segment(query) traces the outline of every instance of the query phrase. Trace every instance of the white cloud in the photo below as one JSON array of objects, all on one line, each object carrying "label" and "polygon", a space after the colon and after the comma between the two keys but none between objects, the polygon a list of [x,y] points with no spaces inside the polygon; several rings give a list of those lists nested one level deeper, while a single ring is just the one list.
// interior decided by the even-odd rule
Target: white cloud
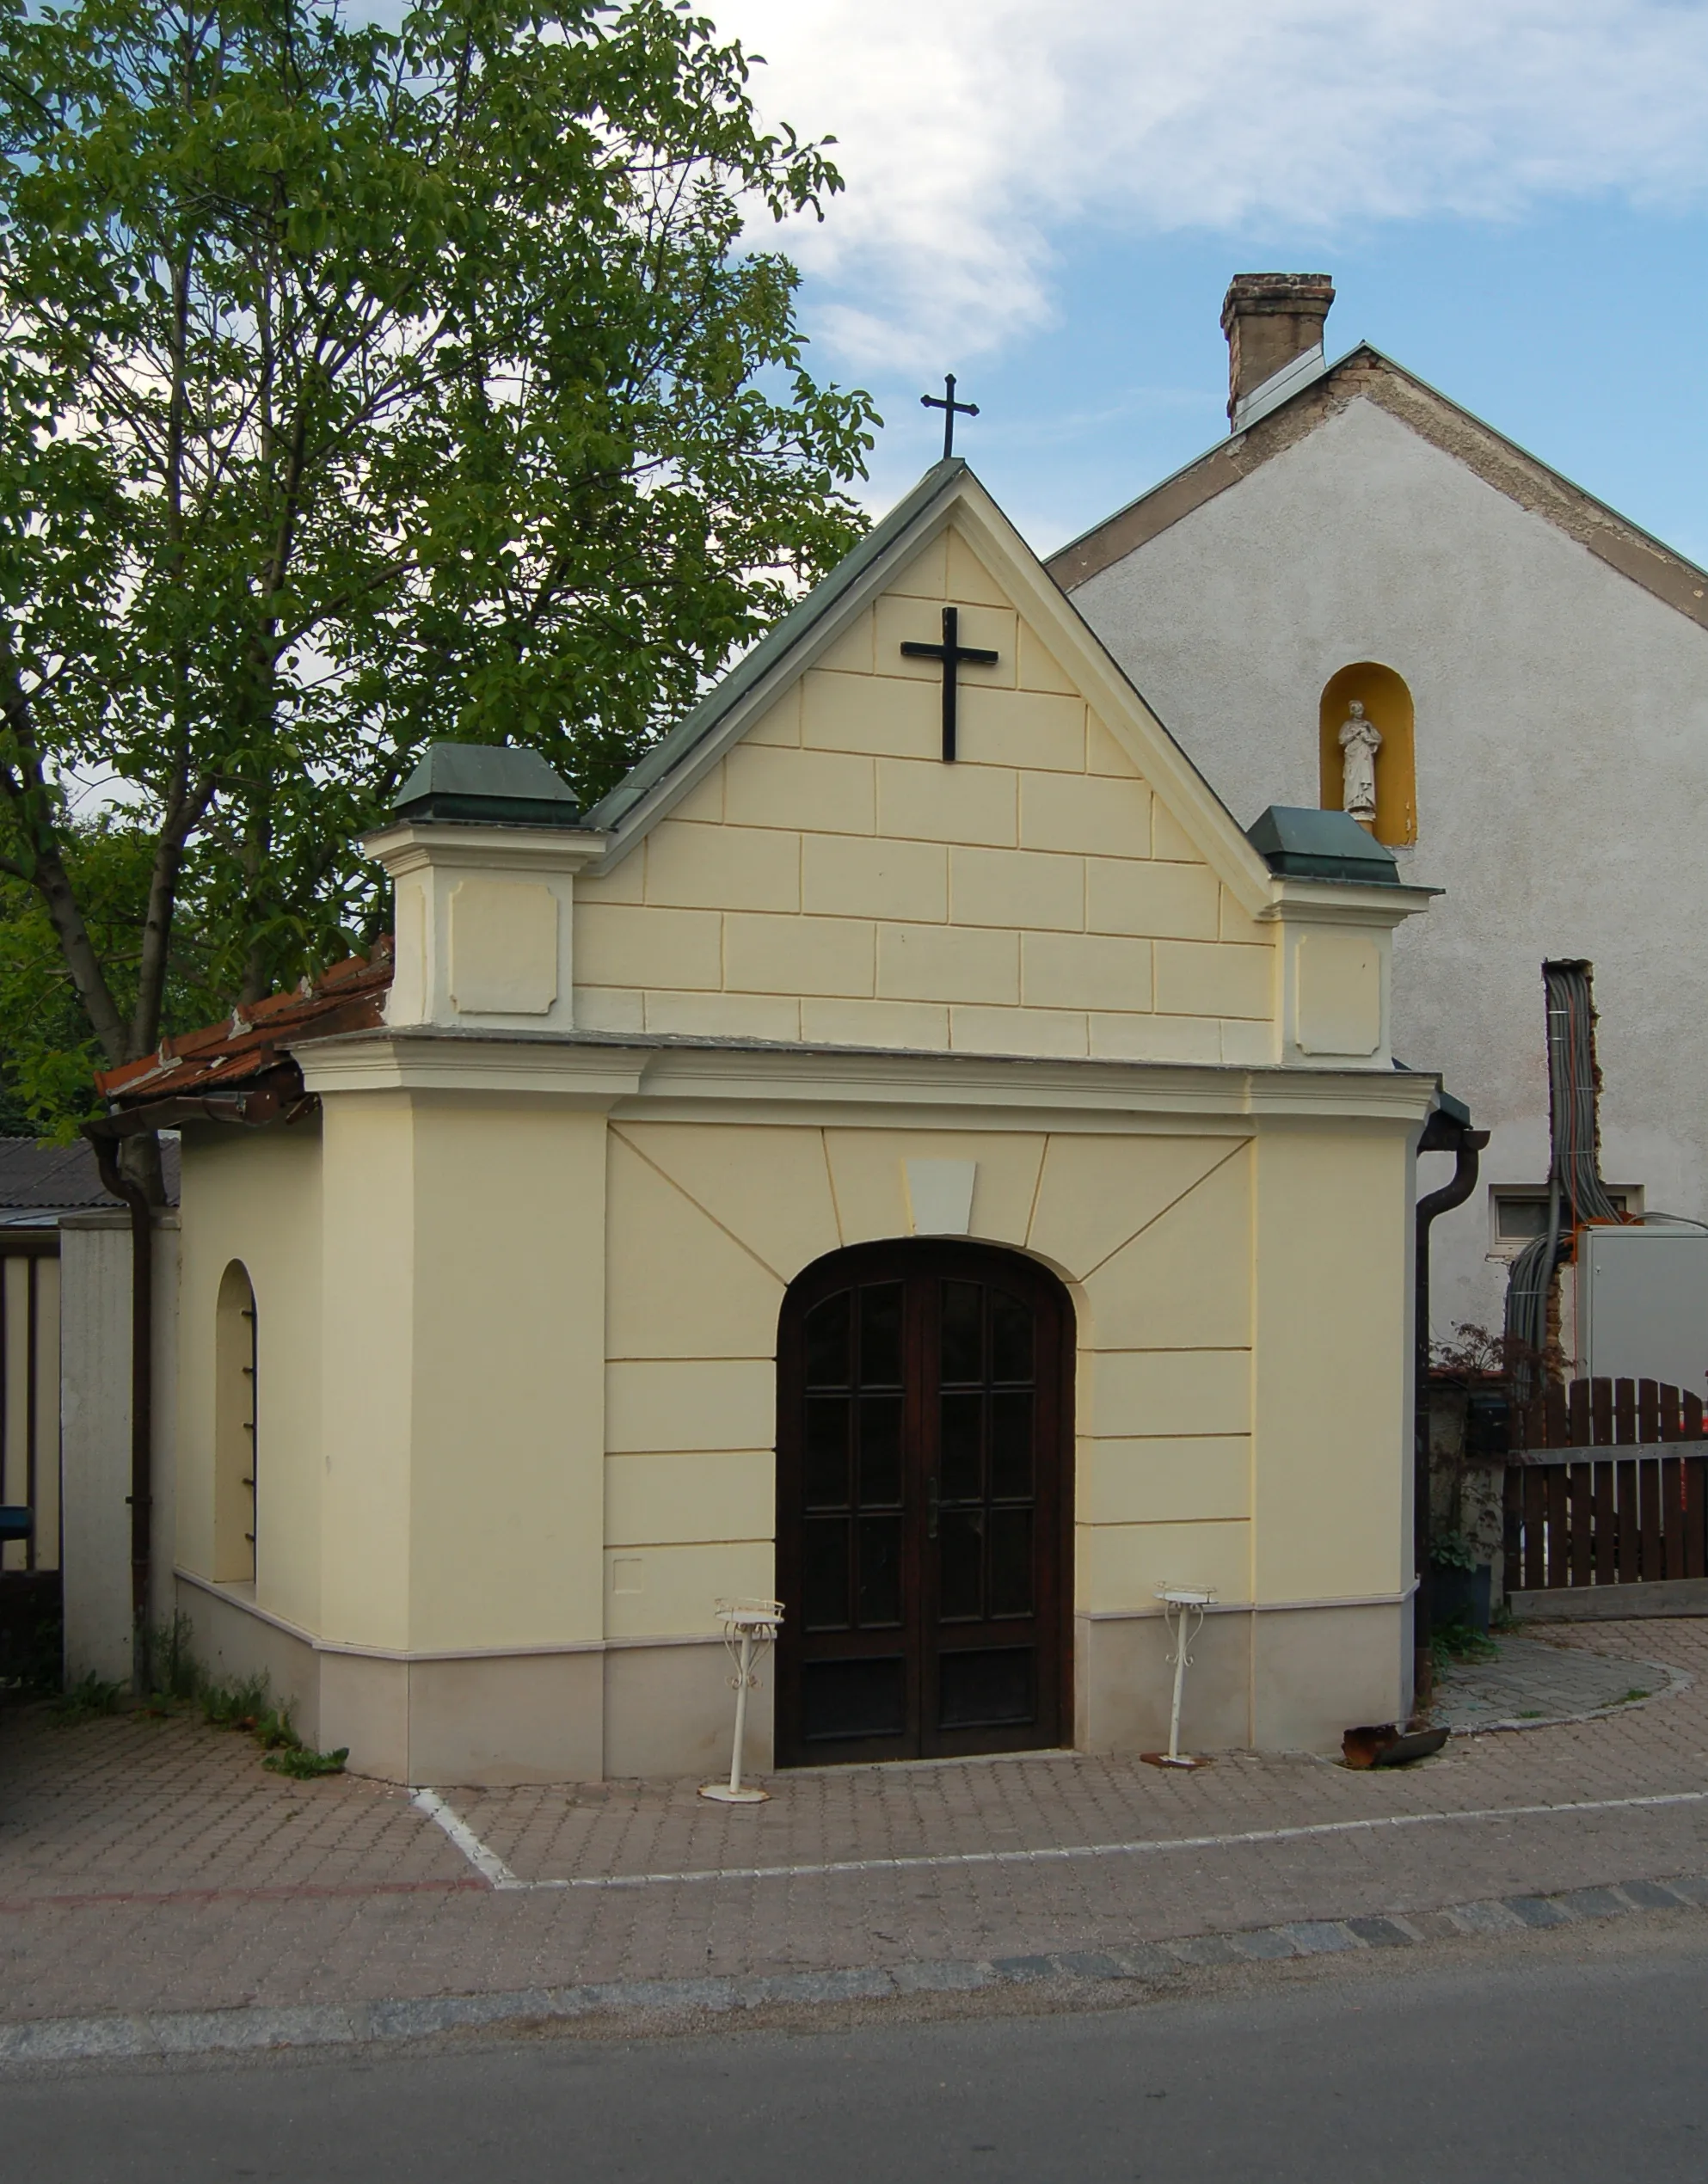
[{"label": "white cloud", "polygon": [[1352,223],[1439,214],[1512,218],[1542,199],[1605,193],[1668,206],[1697,199],[1708,181],[1708,9],[1699,0],[723,0],[719,27],[769,60],[754,81],[760,108],[810,134],[834,133],[849,187],[822,229],[790,228],[789,248],[830,290],[814,313],[818,337],[857,368],[930,368],[946,352],[966,359],[1049,319],[1054,242],[1075,225],[1144,231],[1284,225],[1331,239]]}]

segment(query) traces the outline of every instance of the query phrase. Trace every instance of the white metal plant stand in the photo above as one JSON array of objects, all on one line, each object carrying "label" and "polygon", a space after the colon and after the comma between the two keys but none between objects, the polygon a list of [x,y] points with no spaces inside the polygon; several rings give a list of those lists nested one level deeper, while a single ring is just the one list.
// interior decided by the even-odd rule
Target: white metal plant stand
[{"label": "white metal plant stand", "polygon": [[729,1804],[752,1804],[768,1801],[770,1793],[762,1788],[744,1785],[741,1779],[748,1691],[758,1687],[759,1680],[753,1666],[756,1651],[774,1642],[783,1614],[783,1604],[771,1600],[718,1601],[716,1610],[735,1672],[728,1679],[737,1696],[729,1782],[703,1785],[697,1793],[703,1799]]},{"label": "white metal plant stand", "polygon": [[1157,1592],[1163,1604],[1164,1623],[1174,1639],[1174,1651],[1167,1657],[1174,1666],[1169,1744],[1166,1752],[1146,1752],[1140,1757],[1151,1764],[1189,1770],[1210,1763],[1205,1759],[1180,1753],[1179,1735],[1186,1669],[1192,1660],[1188,1647],[1201,1628],[1208,1607],[1216,1598],[1212,1590],[1180,1587],[1160,1587]]}]

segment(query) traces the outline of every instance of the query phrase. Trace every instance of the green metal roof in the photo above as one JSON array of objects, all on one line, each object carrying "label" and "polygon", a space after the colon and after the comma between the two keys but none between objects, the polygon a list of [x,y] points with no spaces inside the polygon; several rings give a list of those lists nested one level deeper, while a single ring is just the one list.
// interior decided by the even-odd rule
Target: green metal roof
[{"label": "green metal roof", "polygon": [[537,751],[520,746],[431,744],[394,801],[394,815],[403,819],[428,819],[567,827],[581,823],[572,789]]},{"label": "green metal roof", "polygon": [[1247,831],[1248,837],[1276,874],[1379,885],[1399,885],[1397,862],[1392,855],[1347,813],[1305,807],[1269,807]]},{"label": "green metal roof", "polygon": [[587,814],[587,825],[602,831],[615,829],[653,788],[667,777],[840,602],[857,584],[900,543],[943,493],[968,468],[959,457],[939,462],[770,633],[729,670],[685,718],[642,758],[617,786]]}]

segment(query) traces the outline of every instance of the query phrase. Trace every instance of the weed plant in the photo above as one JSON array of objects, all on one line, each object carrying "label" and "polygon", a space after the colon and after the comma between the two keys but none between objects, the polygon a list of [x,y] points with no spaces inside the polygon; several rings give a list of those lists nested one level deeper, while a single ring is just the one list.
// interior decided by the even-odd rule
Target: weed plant
[{"label": "weed plant", "polygon": [[253,1731],[258,1728],[262,1715],[270,1712],[268,1702],[268,1678],[262,1673],[231,1681],[222,1681],[203,1674],[199,1678],[194,1696],[207,1726],[228,1729]]},{"label": "weed plant", "polygon": [[326,1752],[314,1750],[298,1743],[267,1753],[261,1763],[267,1769],[296,1779],[310,1779],[342,1772],[347,1756],[347,1746]]},{"label": "weed plant", "polygon": [[195,1701],[208,1725],[249,1733],[261,1748],[266,1768],[302,1780],[342,1772],[348,1747],[325,1753],[305,1745],[292,1723],[290,1709],[272,1702],[266,1674],[223,1682],[198,1669],[195,1678]]},{"label": "weed plant", "polygon": [[1435,1669],[1438,1674],[1453,1662],[1496,1660],[1499,1656],[1499,1647],[1491,1638],[1464,1623],[1452,1622],[1438,1627],[1431,1635],[1430,1647]]},{"label": "weed plant", "polygon": [[[210,1673],[197,1659],[193,1649],[193,1625],[181,1614],[149,1632],[148,1659],[153,1672],[153,1688],[144,1711],[158,1719],[194,1708],[209,1727],[252,1734],[262,1751],[264,1766],[290,1777],[306,1780],[342,1772],[348,1748],[323,1753],[305,1745],[293,1725],[289,1708],[273,1702],[265,1672],[240,1678],[220,1678]],[[126,1704],[130,1687],[122,1681],[104,1682],[91,1672],[51,1702],[55,1720],[68,1725],[119,1713]]]},{"label": "weed plant", "polygon": [[151,1636],[150,1660],[153,1672],[153,1698],[161,1705],[192,1703],[196,1698],[203,1676],[193,1651],[193,1624],[182,1612],[175,1614],[169,1623],[156,1627]]},{"label": "weed plant", "polygon": [[78,1681],[66,1687],[49,1705],[55,1721],[65,1727],[119,1714],[130,1688],[124,1681],[103,1681],[91,1670]]}]

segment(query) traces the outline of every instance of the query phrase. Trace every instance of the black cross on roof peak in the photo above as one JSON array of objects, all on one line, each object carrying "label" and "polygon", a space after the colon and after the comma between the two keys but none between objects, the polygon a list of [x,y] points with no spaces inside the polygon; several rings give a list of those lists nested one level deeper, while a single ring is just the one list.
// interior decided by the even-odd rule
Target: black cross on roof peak
[{"label": "black cross on roof peak", "polygon": [[958,402],[955,397],[956,376],[949,372],[944,378],[945,396],[940,398],[927,395],[920,397],[921,406],[942,408],[944,412],[943,460],[952,457],[955,419],[957,414],[974,417],[980,414],[978,404]]}]

